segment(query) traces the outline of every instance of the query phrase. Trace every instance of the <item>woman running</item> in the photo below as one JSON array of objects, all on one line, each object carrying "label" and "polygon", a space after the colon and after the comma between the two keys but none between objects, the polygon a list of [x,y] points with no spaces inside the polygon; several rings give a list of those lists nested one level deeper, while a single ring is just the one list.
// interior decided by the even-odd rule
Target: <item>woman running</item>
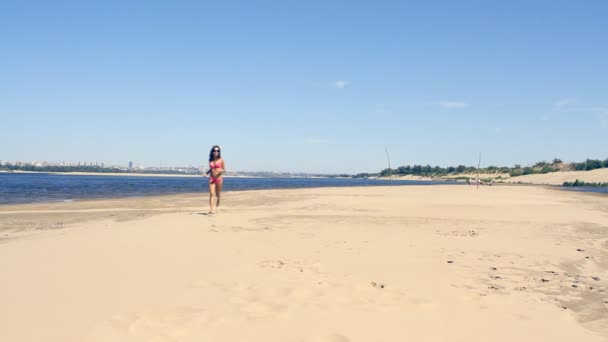
[{"label": "woman running", "polygon": [[214,145],[211,150],[209,157],[209,166],[210,168],[207,174],[209,174],[209,188],[210,196],[209,200],[210,208],[209,214],[214,214],[217,208],[220,204],[221,192],[223,184],[223,179],[222,175],[225,170],[225,165],[224,161],[221,156],[221,151],[219,145]]}]

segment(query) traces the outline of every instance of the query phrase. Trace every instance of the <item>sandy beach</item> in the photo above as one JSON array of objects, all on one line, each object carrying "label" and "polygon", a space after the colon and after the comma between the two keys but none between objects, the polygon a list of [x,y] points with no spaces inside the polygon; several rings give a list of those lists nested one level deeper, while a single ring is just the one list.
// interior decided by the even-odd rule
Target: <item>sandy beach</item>
[{"label": "sandy beach", "polygon": [[279,342],[452,341],[604,341],[608,340],[608,196],[564,191],[534,186],[473,187],[464,185],[336,188],[234,192],[225,193],[219,214],[208,216],[206,194],[198,194],[62,203],[0,206],[1,341],[59,341],[63,342],[140,341],[274,341]]}]

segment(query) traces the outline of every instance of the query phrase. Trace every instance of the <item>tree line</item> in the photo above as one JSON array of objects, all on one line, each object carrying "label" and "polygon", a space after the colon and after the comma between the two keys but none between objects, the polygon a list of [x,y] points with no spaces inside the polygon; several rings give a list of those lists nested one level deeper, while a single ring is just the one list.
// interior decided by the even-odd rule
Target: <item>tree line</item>
[{"label": "tree line", "polygon": [[[512,177],[530,174],[543,174],[562,170],[583,171],[587,171],[602,168],[608,168],[608,158],[604,160],[588,159],[583,162],[564,164],[559,158],[555,158],[552,162],[540,161],[531,166],[522,167],[521,165],[517,164],[512,167],[506,167],[490,166],[478,169],[480,173],[508,174]],[[477,173],[477,167],[461,165],[445,167],[426,165],[408,165],[395,168],[387,168],[382,170],[378,173],[362,173],[352,176],[356,178],[377,177],[386,177],[392,175],[399,175],[397,176],[408,175],[434,177],[439,177],[458,174]]]}]

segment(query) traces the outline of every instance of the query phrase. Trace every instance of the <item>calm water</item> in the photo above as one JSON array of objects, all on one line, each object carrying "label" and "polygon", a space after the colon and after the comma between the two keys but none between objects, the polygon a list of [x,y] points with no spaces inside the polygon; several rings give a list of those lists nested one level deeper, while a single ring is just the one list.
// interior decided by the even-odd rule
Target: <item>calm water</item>
[{"label": "calm water", "polygon": [[[0,204],[6,204],[69,201],[82,199],[103,198],[113,198],[184,193],[208,192],[208,178],[164,177],[112,176],[79,176],[47,174],[28,174],[0,173]],[[271,189],[330,187],[367,186],[445,184],[447,182],[379,180],[316,178],[225,178],[224,191]]]},{"label": "calm water", "polygon": [[608,187],[587,187],[583,186],[581,187],[561,187],[562,189],[571,191],[588,192],[599,193],[608,194]]}]

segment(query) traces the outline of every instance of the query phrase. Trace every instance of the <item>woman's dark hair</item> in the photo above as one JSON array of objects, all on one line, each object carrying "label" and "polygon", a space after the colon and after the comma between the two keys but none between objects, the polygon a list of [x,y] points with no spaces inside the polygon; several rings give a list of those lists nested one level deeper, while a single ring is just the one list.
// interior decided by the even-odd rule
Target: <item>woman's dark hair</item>
[{"label": "woman's dark hair", "polygon": [[214,145],[211,149],[209,155],[209,162],[215,160],[213,153],[213,150],[217,148],[220,152],[218,155],[218,158],[221,158],[221,151],[220,147],[218,145]]}]

